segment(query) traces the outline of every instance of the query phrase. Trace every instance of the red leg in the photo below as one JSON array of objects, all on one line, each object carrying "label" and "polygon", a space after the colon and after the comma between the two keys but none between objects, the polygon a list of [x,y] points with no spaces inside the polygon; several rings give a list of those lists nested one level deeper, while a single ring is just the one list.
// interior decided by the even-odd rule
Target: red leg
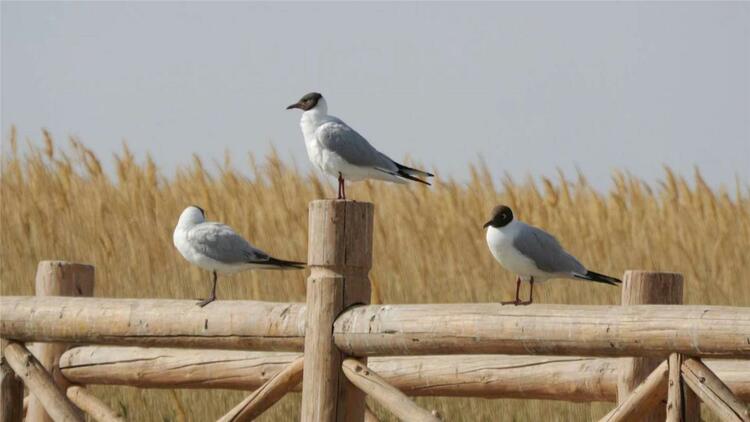
[{"label": "red leg", "polygon": [[532,303],[533,301],[533,292],[534,280],[533,275],[530,279],[530,292],[529,301],[524,303],[527,304],[527,305]]},{"label": "red leg", "polygon": [[338,195],[337,199],[345,199],[344,180],[342,175],[339,171],[338,182]]},{"label": "red leg", "polygon": [[206,299],[202,300],[201,301],[197,303],[199,307],[204,307],[208,304],[216,300],[217,274],[215,270],[213,273],[213,284],[210,296]]},{"label": "red leg", "polygon": [[521,278],[517,275],[516,283],[517,283],[516,287],[515,300],[513,301],[508,301],[502,302],[500,303],[504,305],[506,304],[510,304],[519,305],[521,302],[519,296],[521,282]]}]

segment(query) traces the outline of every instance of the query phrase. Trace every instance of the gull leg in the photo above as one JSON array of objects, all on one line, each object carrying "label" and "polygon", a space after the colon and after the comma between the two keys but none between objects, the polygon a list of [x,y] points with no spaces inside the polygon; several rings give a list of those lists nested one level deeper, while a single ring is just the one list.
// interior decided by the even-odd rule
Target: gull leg
[{"label": "gull leg", "polygon": [[217,274],[216,271],[214,271],[213,274],[213,283],[210,296],[206,299],[202,300],[196,304],[200,307],[203,307],[217,299],[216,298]]},{"label": "gull leg", "polygon": [[528,305],[532,303],[533,301],[533,292],[534,280],[533,275],[530,279],[530,294],[529,299],[528,301],[523,303],[524,305]]},{"label": "gull leg", "polygon": [[520,287],[521,283],[521,279],[520,276],[517,276],[516,281],[516,287],[515,300],[513,301],[505,301],[500,303],[504,305],[509,304],[519,305],[521,302],[519,296]]},{"label": "gull leg", "polygon": [[342,172],[339,172],[338,177],[338,194],[337,199],[345,199],[345,195],[342,194],[342,190],[344,183],[343,177],[341,173]]}]

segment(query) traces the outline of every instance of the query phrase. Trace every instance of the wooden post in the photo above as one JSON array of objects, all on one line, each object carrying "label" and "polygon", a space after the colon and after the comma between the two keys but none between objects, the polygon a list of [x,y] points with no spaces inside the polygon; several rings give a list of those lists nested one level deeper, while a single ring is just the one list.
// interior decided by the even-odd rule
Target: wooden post
[{"label": "wooden post", "polygon": [[[682,304],[683,298],[683,279],[681,274],[675,273],[666,273],[639,271],[627,271],[624,277],[622,291],[622,305],[661,304]],[[658,358],[623,358],[621,364],[618,380],[618,404],[623,403],[632,392],[664,359]],[[666,406],[659,406],[642,420],[646,422],[664,421],[666,417]]]},{"label": "wooden post", "polygon": [[709,408],[723,421],[750,422],[750,411],[746,405],[728,388],[724,382],[698,359],[686,359],[683,363],[681,368],[684,381]]},{"label": "wooden post", "polygon": [[[94,267],[89,265],[58,261],[41,261],[37,268],[35,289],[37,296],[93,296],[94,278]],[[68,348],[68,344],[54,343],[35,343],[32,348],[32,352],[42,365],[47,369],[62,392],[66,391],[68,383],[60,373],[59,366],[59,358]],[[29,402],[27,417],[28,421],[41,422],[51,422],[52,420],[46,413],[37,399],[32,396]]]},{"label": "wooden post", "polygon": [[125,419],[121,417],[116,412],[111,409],[101,400],[89,392],[86,388],[78,386],[72,386],[67,389],[66,394],[69,400],[92,417],[97,422],[125,422]]},{"label": "wooden post", "polygon": [[305,336],[304,371],[301,413],[301,420],[307,422],[362,421],[364,417],[365,398],[363,393],[351,384],[342,373],[341,366],[344,356],[333,342],[333,323],[342,311],[355,304],[369,304],[371,288],[368,275],[372,262],[372,243],[374,207],[369,203],[335,200],[320,200],[309,203],[309,218],[308,264],[312,270],[307,282],[307,318]]},{"label": "wooden post", "polygon": [[667,361],[663,361],[652,373],[648,375],[640,385],[636,386],[626,400],[620,403],[599,421],[602,422],[612,422],[641,421],[646,420],[649,414],[653,414],[655,409],[664,406],[659,406],[659,402],[663,400],[667,397],[667,382],[669,374],[669,370]]},{"label": "wooden post", "polygon": [[696,422],[700,421],[700,402],[693,391],[685,385],[682,375],[682,364],[685,358],[684,355],[677,353],[672,353],[669,358],[669,376],[666,415],[667,422]]},{"label": "wooden post", "polygon": [[344,360],[343,365],[343,371],[346,377],[359,388],[394,414],[400,420],[414,422],[438,422],[441,420],[432,413],[424,409],[419,406],[398,389],[388,384],[383,378],[366,366],[355,359],[349,358]]},{"label": "wooden post", "polygon": [[8,343],[5,339],[0,339],[0,422],[21,422],[23,418],[23,385],[21,381],[6,361],[3,350]]},{"label": "wooden post", "polygon": [[299,357],[262,386],[251,394],[237,405],[229,412],[219,419],[218,422],[233,422],[250,421],[254,420],[300,383],[303,376],[303,357]]},{"label": "wooden post", "polygon": [[[60,422],[84,422],[85,418],[72,403],[66,397],[55,384],[52,377],[35,357],[22,345],[11,341],[4,350],[7,361],[18,376],[22,378],[31,395],[35,396],[40,404],[53,421]],[[37,422],[27,415],[26,421]]]}]

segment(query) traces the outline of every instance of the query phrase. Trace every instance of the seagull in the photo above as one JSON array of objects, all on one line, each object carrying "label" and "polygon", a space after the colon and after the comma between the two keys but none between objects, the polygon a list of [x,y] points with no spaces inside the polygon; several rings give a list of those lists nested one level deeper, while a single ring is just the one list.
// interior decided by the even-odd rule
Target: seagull
[{"label": "seagull", "polygon": [[180,216],[173,234],[173,244],[185,259],[203,269],[213,273],[213,286],[209,297],[197,303],[202,308],[216,299],[217,272],[229,274],[251,269],[303,269],[306,263],[277,259],[256,248],[227,225],[215,222],[206,222],[205,211],[197,205],[191,205],[186,208]]},{"label": "seagull", "polygon": [[[588,270],[573,256],[564,250],[556,238],[543,230],[514,219],[512,210],[508,206],[500,205],[493,209],[491,219],[482,226],[487,229],[486,240],[490,251],[497,261],[504,267],[517,275],[515,301],[503,302],[503,304],[531,304],[533,300],[533,287],[535,281],[542,282],[552,278],[559,278],[580,279],[614,285],[620,284],[621,280]],[[520,284],[522,280],[530,282],[530,293],[528,302],[521,302],[519,298]]]},{"label": "seagull", "polygon": [[326,101],[320,93],[313,92],[305,95],[297,102],[288,106],[287,110],[296,108],[303,110],[300,123],[310,161],[322,171],[338,179],[338,199],[346,199],[344,180],[359,181],[366,179],[375,179],[399,183],[405,183],[410,180],[429,185],[431,184],[421,178],[435,177],[430,173],[405,166],[396,162],[377,150],[361,135],[337,117],[328,115]]}]

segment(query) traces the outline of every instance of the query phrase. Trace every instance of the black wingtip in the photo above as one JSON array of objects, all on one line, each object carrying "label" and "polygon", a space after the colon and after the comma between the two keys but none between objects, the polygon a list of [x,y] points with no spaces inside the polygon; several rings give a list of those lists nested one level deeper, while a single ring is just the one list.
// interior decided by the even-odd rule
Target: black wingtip
[{"label": "black wingtip", "polygon": [[428,186],[432,186],[431,185],[430,183],[426,181],[413,176],[401,170],[400,169],[397,173],[398,176],[414,181],[422,183]]},{"label": "black wingtip", "polygon": [[576,275],[577,278],[616,286],[622,283],[622,281],[616,278],[612,277],[602,274],[591,271],[587,271],[586,275]]},{"label": "black wingtip", "polygon": [[308,265],[304,262],[292,261],[278,259],[270,257],[268,261],[268,264],[276,266],[281,268],[296,269],[304,269]]}]

